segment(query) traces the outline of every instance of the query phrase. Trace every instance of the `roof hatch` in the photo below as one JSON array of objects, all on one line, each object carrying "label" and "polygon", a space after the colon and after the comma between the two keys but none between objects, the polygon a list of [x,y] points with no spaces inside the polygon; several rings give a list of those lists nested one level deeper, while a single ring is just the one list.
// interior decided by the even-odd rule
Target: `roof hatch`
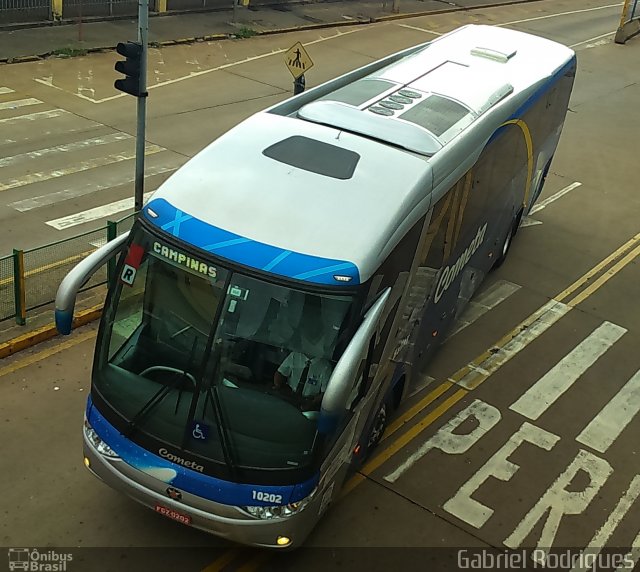
[{"label": "roof hatch", "polygon": [[[301,119],[330,126],[335,128],[362,135],[397,146],[422,155],[432,156],[443,147],[439,140],[420,126],[407,122],[391,121],[384,116],[373,113],[368,113],[343,103],[330,101],[316,101],[306,105],[299,110],[297,114]],[[392,110],[388,109],[389,114],[393,114]]]},{"label": "roof hatch", "polygon": [[502,63],[507,63],[517,53],[517,49],[507,46],[501,46],[483,47],[479,46],[471,49],[471,55],[488,59]]}]

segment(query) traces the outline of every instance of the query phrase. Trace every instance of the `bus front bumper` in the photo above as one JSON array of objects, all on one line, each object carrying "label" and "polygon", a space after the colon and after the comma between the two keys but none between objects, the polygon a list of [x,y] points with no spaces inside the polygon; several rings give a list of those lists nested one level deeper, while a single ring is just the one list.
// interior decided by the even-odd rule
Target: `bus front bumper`
[{"label": "bus front bumper", "polygon": [[[98,452],[83,434],[83,449],[86,467],[97,477],[109,486],[123,493],[151,509],[175,520],[233,542],[259,547],[283,550],[295,548],[301,545],[318,520],[322,495],[318,494],[300,512],[285,518],[262,519],[254,518],[238,507],[220,504],[180,490],[181,500],[175,500],[169,496],[167,484],[131,466],[118,457],[108,457]],[[289,539],[288,543],[280,544],[278,539]]]}]

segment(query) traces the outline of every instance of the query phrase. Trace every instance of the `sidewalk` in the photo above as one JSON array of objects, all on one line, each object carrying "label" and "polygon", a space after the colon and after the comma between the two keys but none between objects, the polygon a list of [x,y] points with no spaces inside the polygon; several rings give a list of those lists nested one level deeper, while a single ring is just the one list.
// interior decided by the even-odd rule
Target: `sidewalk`
[{"label": "sidewalk", "polygon": [[[534,2],[538,0],[459,0],[455,1],[435,0],[397,0],[399,11],[396,15],[392,12],[393,0],[343,0],[345,1],[292,4],[288,3],[268,6],[238,7],[234,24],[232,9],[206,12],[159,15],[150,18],[149,33],[149,42],[158,45],[217,39],[258,34],[268,34],[307,28],[314,28],[375,22],[387,19],[465,10],[484,7]],[[0,62],[12,63],[31,60],[54,55],[81,55],[89,51],[113,49],[118,42],[137,39],[136,19],[84,22],[80,24],[61,24],[0,31]]]}]

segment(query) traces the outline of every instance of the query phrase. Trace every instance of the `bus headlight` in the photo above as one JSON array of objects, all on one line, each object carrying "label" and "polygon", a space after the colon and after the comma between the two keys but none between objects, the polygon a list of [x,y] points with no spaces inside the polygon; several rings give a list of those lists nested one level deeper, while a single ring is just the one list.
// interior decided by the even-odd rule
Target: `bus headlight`
[{"label": "bus headlight", "polygon": [[84,431],[86,436],[89,441],[98,452],[106,457],[115,458],[119,457],[116,452],[112,449],[100,438],[96,432],[85,418],[84,423]]},{"label": "bus headlight", "polygon": [[266,520],[266,519],[285,518],[295,515],[305,508],[314,496],[315,491],[307,497],[299,501],[285,505],[271,506],[248,506],[242,507],[243,510],[255,518]]}]

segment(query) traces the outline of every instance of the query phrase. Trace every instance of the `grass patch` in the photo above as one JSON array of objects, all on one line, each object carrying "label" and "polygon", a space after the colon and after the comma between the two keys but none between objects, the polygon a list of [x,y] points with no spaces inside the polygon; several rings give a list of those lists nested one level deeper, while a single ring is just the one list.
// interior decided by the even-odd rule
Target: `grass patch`
[{"label": "grass patch", "polygon": [[257,33],[256,31],[250,28],[243,26],[238,29],[238,30],[234,35],[239,38],[249,38],[254,36],[258,34]]},{"label": "grass patch", "polygon": [[66,58],[82,56],[86,55],[89,52],[85,49],[81,48],[66,47],[64,48],[60,48],[52,51],[51,54],[57,57]]}]

